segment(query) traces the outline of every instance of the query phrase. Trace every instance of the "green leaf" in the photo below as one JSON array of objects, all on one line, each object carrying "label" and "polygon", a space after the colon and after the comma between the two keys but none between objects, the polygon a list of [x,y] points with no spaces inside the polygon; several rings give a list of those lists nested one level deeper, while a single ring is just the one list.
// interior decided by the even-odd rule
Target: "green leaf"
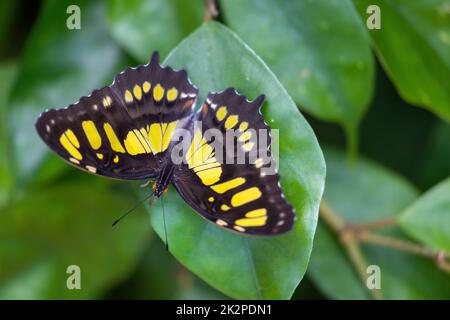
[{"label": "green leaf", "polygon": [[368,5],[378,5],[381,11],[381,29],[370,31],[376,50],[382,64],[393,81],[402,97],[409,102],[427,108],[447,121],[450,121],[450,13],[448,0],[353,0],[364,22],[369,16],[366,12]]},{"label": "green leaf", "polygon": [[[0,128],[0,204],[0,208],[6,204],[9,200],[11,192],[13,188],[14,179],[12,166],[10,136],[6,127],[3,124]],[[0,118],[3,119],[7,118],[8,103],[10,96],[11,89],[15,81],[17,72],[17,65],[13,62],[2,62],[0,65],[0,82],[3,84],[0,87]]]},{"label": "green leaf", "polygon": [[374,63],[369,44],[369,38],[350,0],[330,1],[326,0],[298,1],[253,0],[249,1],[227,0],[221,2],[225,19],[230,25],[267,63],[273,69],[297,104],[306,111],[323,120],[337,122],[345,128],[351,142],[356,139],[356,129],[370,102],[373,90]]},{"label": "green leaf", "polygon": [[[349,166],[344,154],[335,150],[327,148],[325,154],[327,165],[327,180],[323,200],[348,223],[360,223],[395,217],[416,198],[418,194],[414,187],[402,178],[386,169],[361,158],[354,166]],[[439,271],[433,262],[428,260],[392,249],[367,244],[360,247],[369,265],[378,265],[381,270],[381,291],[385,299],[426,299],[450,297],[449,276]],[[320,219],[310,263],[309,274],[316,284],[329,298],[340,299],[370,299],[370,293],[365,284],[358,276],[341,243],[339,237]],[[386,229],[383,234],[399,239],[408,240],[396,226]]]},{"label": "green leaf", "polygon": [[400,225],[408,234],[436,250],[443,249],[450,252],[450,178],[448,178],[437,185],[422,196],[409,207],[400,215],[399,220]]},{"label": "green leaf", "polygon": [[[23,199],[0,212],[2,219],[0,226],[0,260],[2,264],[0,271],[0,299],[37,299],[96,298],[112,285],[126,276],[135,265],[147,238],[149,229],[147,224],[143,222],[143,216],[138,214],[129,217],[114,228],[110,227],[113,220],[133,205],[129,197],[125,196],[123,191],[115,190],[108,184],[93,177],[86,177],[84,182],[70,182],[52,187],[46,187],[44,192],[37,190],[26,195]],[[66,272],[68,265],[78,265],[81,269],[81,290],[67,290],[66,281],[69,276]]]},{"label": "green leaf", "polygon": [[154,50],[158,50],[163,58],[186,36],[201,24],[202,20],[204,5],[204,0],[198,0],[189,1],[181,0],[133,0],[129,1],[111,0],[108,3],[108,24],[112,34],[123,47],[139,61],[144,62],[148,62],[150,55]]},{"label": "green leaf", "polygon": [[[204,25],[187,38],[170,54],[165,63],[175,68],[186,68],[193,83],[200,88],[202,100],[209,91],[220,91],[232,85],[241,93],[252,99],[261,94],[265,94],[267,99],[263,107],[263,113],[267,122],[275,129],[280,129],[280,167],[281,183],[287,198],[296,209],[298,217],[294,230],[284,235],[273,237],[254,237],[238,235],[220,228],[206,221],[195,212],[172,190],[163,200],[166,214],[169,248],[172,254],[189,269],[212,286],[229,296],[235,298],[255,299],[259,298],[284,299],[289,298],[302,278],[307,267],[317,220],[318,207],[324,184],[325,167],[322,154],[313,132],[279,82],[263,62],[234,34],[221,24],[211,22]],[[154,206],[150,208],[152,226],[163,239],[164,235],[161,206]]]},{"label": "green leaf", "polygon": [[[46,2],[27,42],[23,53],[22,68],[13,94],[14,98],[10,107],[11,113],[10,129],[13,135],[14,149],[14,155],[18,176],[23,179],[40,178],[35,173],[38,167],[49,154],[48,149],[38,136],[34,127],[34,123],[41,112],[48,108],[61,108],[77,101],[81,96],[90,94],[93,89],[110,83],[115,73],[122,68],[124,64],[123,55],[119,48],[109,37],[104,21],[104,13],[105,9],[101,1],[77,1],[81,11],[81,30],[69,30],[66,26],[66,19],[70,16],[66,13],[67,7],[73,2],[69,1],[52,0]],[[62,161],[46,163],[55,172],[67,167]]]}]

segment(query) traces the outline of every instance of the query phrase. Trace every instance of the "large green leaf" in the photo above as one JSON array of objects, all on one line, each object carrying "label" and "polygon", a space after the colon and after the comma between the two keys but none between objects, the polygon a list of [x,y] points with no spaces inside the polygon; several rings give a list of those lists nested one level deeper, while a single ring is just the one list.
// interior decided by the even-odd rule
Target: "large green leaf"
[{"label": "large green leaf", "polygon": [[368,5],[378,5],[381,11],[381,30],[374,29],[370,31],[375,47],[381,62],[392,79],[403,98],[409,102],[429,109],[444,119],[450,122],[450,5],[448,0],[353,0],[364,22],[369,16],[366,12]]},{"label": "large green leaf", "polygon": [[[265,118],[272,128],[280,129],[280,167],[281,183],[287,198],[297,210],[298,219],[293,230],[285,235],[267,238],[243,236],[222,229],[200,217],[172,190],[164,199],[170,252],[192,271],[211,285],[232,298],[264,298],[285,299],[290,297],[304,274],[308,262],[317,220],[318,207],[324,183],[325,167],[322,154],[313,132],[279,82],[263,62],[235,35],[225,27],[214,22],[204,25],[181,43],[167,58],[166,63],[176,68],[186,68],[192,80],[200,89],[202,98],[209,91],[219,91],[233,85],[239,92],[252,99],[263,92],[267,99],[263,107]],[[161,206],[154,206],[149,208],[152,224],[160,236],[164,237]]]},{"label": "large green leaf", "polygon": [[402,213],[399,219],[401,227],[410,235],[435,249],[444,249],[450,253],[450,178],[447,179],[435,186],[415,202]]},{"label": "large green leaf", "polygon": [[[48,149],[40,140],[34,128],[34,124],[39,114],[47,108],[61,108],[77,101],[80,96],[90,94],[93,89],[111,83],[114,74],[123,67],[124,63],[122,54],[119,48],[109,37],[104,21],[105,6],[100,2],[83,0],[76,2],[81,11],[81,30],[69,30],[66,26],[66,19],[70,16],[65,12],[72,1],[51,0],[46,2],[27,42],[23,53],[22,68],[13,94],[14,98],[10,107],[11,115],[10,129],[13,136],[16,165],[16,171],[23,180],[33,177],[41,178],[34,174],[37,168],[48,155]],[[51,161],[44,163],[54,171],[62,167],[62,162]]]},{"label": "large green leaf", "polygon": [[369,44],[369,38],[350,0],[330,1],[326,0],[298,1],[253,0],[249,1],[227,0],[221,2],[225,19],[236,32],[264,59],[277,75],[297,104],[305,110],[321,119],[336,122],[344,126],[351,139],[356,139],[355,131],[368,106],[373,90],[374,63]]},{"label": "large green leaf", "polygon": [[[324,150],[327,163],[327,181],[323,200],[338,214],[347,222],[354,223],[368,222],[393,217],[399,213],[417,197],[417,191],[404,179],[389,171],[361,158],[356,165],[349,166],[344,154],[328,148]],[[362,245],[362,251],[369,265],[378,265],[381,270],[381,291],[385,299],[424,299],[450,297],[449,276],[439,271],[433,262],[395,250],[371,245]],[[321,219],[318,227],[309,269],[309,274],[323,292],[330,298],[343,299],[366,299],[370,297],[369,291],[359,277],[344,250],[339,239]],[[397,227],[387,229],[384,234],[400,239],[406,239],[405,235],[400,232]]]},{"label": "large green leaf", "polygon": [[[11,146],[10,141],[10,136],[6,127],[3,123],[0,129],[0,208],[7,203],[10,197],[10,193],[13,187],[13,178],[12,159],[10,149]],[[4,120],[7,116],[8,104],[10,97],[11,88],[15,82],[17,71],[17,65],[12,62],[3,63],[0,63],[0,82],[3,84],[0,87],[0,119]]]},{"label": "large green leaf", "polygon": [[142,62],[148,62],[150,55],[154,50],[158,50],[163,57],[181,41],[188,34],[201,24],[204,6],[204,0],[198,0],[189,1],[181,0],[133,0],[129,1],[115,0],[108,0],[108,23],[111,31],[115,39],[129,52],[138,60]]},{"label": "large green leaf", "polygon": [[[111,184],[94,177],[87,177],[81,182],[68,182],[30,192],[20,200],[0,212],[2,219],[0,226],[0,259],[1,263],[0,274],[0,299],[50,299],[73,298],[96,298],[113,284],[127,275],[134,266],[147,238],[149,227],[143,222],[144,216],[137,214],[128,218],[114,228],[110,227],[113,220],[133,204],[123,191],[111,189]],[[66,281],[69,276],[66,272],[68,265],[78,265],[81,269],[81,290],[67,290]]]}]

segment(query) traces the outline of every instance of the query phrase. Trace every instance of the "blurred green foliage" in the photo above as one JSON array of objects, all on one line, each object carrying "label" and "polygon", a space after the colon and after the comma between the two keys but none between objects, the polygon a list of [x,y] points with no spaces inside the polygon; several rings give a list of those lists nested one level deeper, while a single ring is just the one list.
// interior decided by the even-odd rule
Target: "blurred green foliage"
[{"label": "blurred green foliage", "polygon": [[[214,299],[230,298],[331,298],[366,299],[382,297],[388,299],[450,298],[450,276],[433,259],[358,238],[346,243],[326,218],[320,220],[316,228],[325,172],[325,164],[319,144],[324,148],[327,176],[322,205],[346,225],[389,220],[389,227],[372,231],[380,237],[400,240],[437,254],[438,249],[450,251],[450,126],[450,0],[367,0],[217,1],[219,15],[216,22],[203,22],[204,1],[158,0],[94,0],[25,2],[8,0],[0,4],[0,217],[0,298],[52,299],[57,298]],[[299,214],[295,229],[287,235],[270,239],[242,237],[219,229],[200,218],[172,190],[163,198],[167,220],[170,254],[155,234],[164,239],[161,201],[136,212],[112,229],[111,222],[149,192],[134,183],[111,181],[76,171],[52,154],[36,134],[33,123],[43,109],[65,107],[96,88],[110,84],[114,75],[126,67],[146,63],[153,50],[159,50],[167,65],[188,70],[191,79],[199,88],[201,101],[210,90],[218,91],[233,86],[251,99],[262,93],[267,97],[262,111],[271,127],[280,129],[280,175],[284,192]],[[369,291],[361,277],[361,265],[377,264],[381,269],[381,291]],[[82,290],[66,289],[67,266],[77,264],[82,269]],[[366,29],[367,7],[373,3],[381,8],[381,30]],[[66,27],[67,7],[74,4],[81,8],[81,30],[70,30]],[[355,260],[354,249],[363,257]],[[306,112],[306,122],[299,110]]]}]

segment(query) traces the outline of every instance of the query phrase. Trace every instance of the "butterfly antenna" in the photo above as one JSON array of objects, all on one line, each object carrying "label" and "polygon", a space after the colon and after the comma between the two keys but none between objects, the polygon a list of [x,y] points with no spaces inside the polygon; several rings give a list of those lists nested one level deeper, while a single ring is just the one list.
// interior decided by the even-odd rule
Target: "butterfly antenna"
[{"label": "butterfly antenna", "polygon": [[166,222],[165,215],[165,211],[164,206],[163,197],[161,197],[161,203],[163,215],[164,234],[165,236],[165,245],[166,251],[169,251],[168,237],[167,232]]},{"label": "butterfly antenna", "polygon": [[144,203],[145,201],[155,195],[153,194],[155,193],[151,193],[151,194],[147,196],[143,199],[139,201],[136,205],[131,208],[126,212],[120,216],[117,220],[113,222],[112,226],[114,226],[129,214],[132,212]]}]

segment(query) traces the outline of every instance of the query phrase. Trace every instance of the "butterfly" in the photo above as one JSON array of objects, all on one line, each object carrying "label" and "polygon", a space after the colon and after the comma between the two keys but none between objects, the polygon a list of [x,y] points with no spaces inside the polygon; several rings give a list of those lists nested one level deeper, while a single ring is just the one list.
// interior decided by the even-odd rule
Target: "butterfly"
[{"label": "butterfly", "polygon": [[[70,164],[89,173],[116,179],[131,180],[155,179],[154,195],[159,198],[171,183],[187,204],[204,217],[219,226],[242,234],[263,235],[274,235],[286,232],[292,228],[296,215],[294,209],[286,200],[281,190],[279,176],[273,165],[273,158],[270,152],[270,134],[266,136],[267,146],[257,144],[262,132],[271,131],[260,112],[264,99],[263,95],[251,101],[240,95],[232,87],[218,93],[210,92],[199,110],[195,112],[198,90],[191,82],[185,70],[178,71],[160,65],[158,52],[154,52],[148,64],[126,69],[115,76],[112,85],[96,90],[65,108],[47,110],[40,115],[35,126],[41,138],[54,152]],[[218,133],[225,135],[234,132],[231,145],[218,137]],[[237,164],[238,155],[245,160]],[[208,135],[213,130],[216,135]]]}]

